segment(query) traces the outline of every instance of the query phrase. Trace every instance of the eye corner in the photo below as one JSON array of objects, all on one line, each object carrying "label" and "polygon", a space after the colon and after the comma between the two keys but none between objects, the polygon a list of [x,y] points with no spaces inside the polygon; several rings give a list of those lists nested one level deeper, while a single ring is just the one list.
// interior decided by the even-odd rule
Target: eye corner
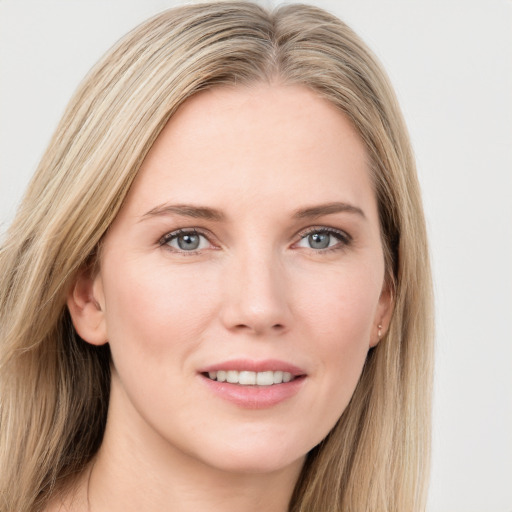
[{"label": "eye corner", "polygon": [[[326,226],[313,226],[302,230],[298,234],[299,240],[294,243],[292,247],[308,249],[318,253],[322,253],[344,249],[352,243],[353,239],[351,235],[345,231],[340,229]],[[332,243],[334,238],[335,243]]]},{"label": "eye corner", "polygon": [[196,255],[206,250],[215,250],[219,248],[218,245],[212,242],[212,236],[195,227],[189,228],[180,228],[169,232],[163,235],[158,241],[158,246],[168,250],[173,253],[186,256],[189,255]]}]

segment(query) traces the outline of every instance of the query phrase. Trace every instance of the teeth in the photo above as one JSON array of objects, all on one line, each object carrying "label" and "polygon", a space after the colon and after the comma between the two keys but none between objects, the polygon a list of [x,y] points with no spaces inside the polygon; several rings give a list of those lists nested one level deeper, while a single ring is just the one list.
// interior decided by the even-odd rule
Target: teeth
[{"label": "teeth", "polygon": [[273,384],[273,372],[271,371],[268,371],[264,372],[258,372],[256,375],[256,381],[257,385],[264,386],[268,386]]},{"label": "teeth", "polygon": [[274,384],[278,384],[290,382],[293,378],[292,374],[288,372],[278,371],[267,371],[261,372],[226,370],[226,371],[220,370],[218,371],[208,372],[209,378],[216,381],[244,385],[248,385],[269,386]]},{"label": "teeth", "polygon": [[242,385],[255,385],[257,382],[257,377],[255,372],[247,371],[240,371],[239,374],[238,379],[238,383]]},{"label": "teeth", "polygon": [[229,383],[238,383],[239,377],[239,372],[237,371],[229,370],[231,371],[226,371],[226,381]]}]

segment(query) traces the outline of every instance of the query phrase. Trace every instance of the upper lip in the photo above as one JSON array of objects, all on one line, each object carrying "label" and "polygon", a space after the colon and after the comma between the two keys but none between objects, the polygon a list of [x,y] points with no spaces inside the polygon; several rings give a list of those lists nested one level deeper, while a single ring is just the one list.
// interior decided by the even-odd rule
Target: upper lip
[{"label": "upper lip", "polygon": [[200,369],[199,372],[204,373],[226,370],[246,371],[258,372],[271,371],[281,371],[290,373],[295,377],[304,375],[307,373],[297,366],[287,362],[275,359],[260,360],[238,359],[234,359],[213,364],[209,366]]}]

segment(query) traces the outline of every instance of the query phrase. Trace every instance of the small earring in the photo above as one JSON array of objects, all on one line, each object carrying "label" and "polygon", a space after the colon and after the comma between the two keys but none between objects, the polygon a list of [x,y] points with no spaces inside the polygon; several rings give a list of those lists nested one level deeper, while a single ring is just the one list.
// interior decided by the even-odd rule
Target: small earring
[{"label": "small earring", "polygon": [[378,338],[380,339],[382,335],[382,324],[379,324],[378,327]]}]

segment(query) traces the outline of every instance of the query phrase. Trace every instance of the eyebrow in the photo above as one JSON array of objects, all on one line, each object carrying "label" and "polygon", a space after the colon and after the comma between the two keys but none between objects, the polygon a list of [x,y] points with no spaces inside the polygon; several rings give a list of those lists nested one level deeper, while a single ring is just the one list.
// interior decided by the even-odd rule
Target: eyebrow
[{"label": "eyebrow", "polygon": [[344,212],[355,214],[360,216],[365,219],[367,219],[362,209],[350,204],[342,202],[333,202],[331,203],[323,204],[297,210],[293,215],[294,219],[315,218],[326,215]]},{"label": "eyebrow", "polygon": [[225,219],[225,215],[221,211],[212,208],[183,204],[162,204],[150,210],[139,218],[141,221],[153,217],[167,215],[178,215],[188,217],[214,221],[221,221]]},{"label": "eyebrow", "polygon": [[[162,204],[150,210],[141,216],[140,221],[153,217],[169,215],[176,215],[220,222],[226,218],[223,212],[214,208],[184,204]],[[298,219],[310,219],[332,214],[345,212],[359,215],[363,218],[367,218],[361,208],[342,202],[333,202],[309,207],[297,210],[293,213],[293,218]]]}]

